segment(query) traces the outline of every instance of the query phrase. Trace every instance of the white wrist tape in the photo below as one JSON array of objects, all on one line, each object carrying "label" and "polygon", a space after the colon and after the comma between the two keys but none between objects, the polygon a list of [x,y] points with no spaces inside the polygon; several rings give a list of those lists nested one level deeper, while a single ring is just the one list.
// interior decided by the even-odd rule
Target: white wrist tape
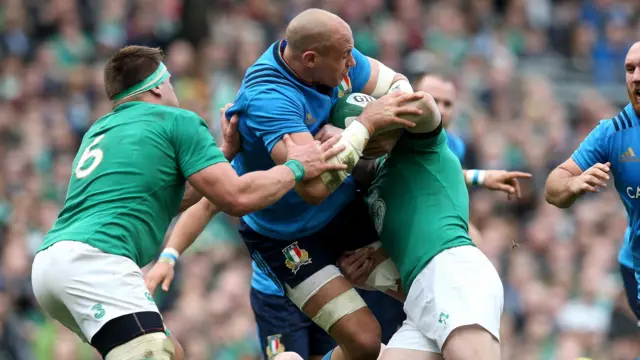
[{"label": "white wrist tape", "polygon": [[345,149],[336,156],[326,161],[332,163],[347,164],[346,170],[324,172],[321,176],[321,180],[327,185],[332,192],[336,190],[349,175],[361,156],[370,137],[369,132],[365,126],[358,121],[353,121],[343,132],[341,138],[336,146],[344,145]]},{"label": "white wrist tape", "polygon": [[392,84],[387,92],[388,93],[390,93],[396,91],[400,91],[408,93],[413,93],[414,91],[411,85],[408,80],[404,79],[400,79]]},{"label": "white wrist tape", "polygon": [[372,97],[378,98],[383,96],[388,93],[391,87],[396,74],[396,72],[389,68],[385,65],[380,62],[378,62],[379,67],[379,71],[376,86],[374,90],[371,94]]},{"label": "white wrist tape", "polygon": [[177,261],[180,255],[178,251],[176,249],[172,248],[165,248],[162,252],[159,257],[158,262],[165,262],[171,265],[171,266],[175,266],[175,264]]},{"label": "white wrist tape", "polygon": [[466,172],[465,179],[467,186],[481,185],[485,182],[484,181],[486,175],[486,171],[484,170],[467,170]]}]

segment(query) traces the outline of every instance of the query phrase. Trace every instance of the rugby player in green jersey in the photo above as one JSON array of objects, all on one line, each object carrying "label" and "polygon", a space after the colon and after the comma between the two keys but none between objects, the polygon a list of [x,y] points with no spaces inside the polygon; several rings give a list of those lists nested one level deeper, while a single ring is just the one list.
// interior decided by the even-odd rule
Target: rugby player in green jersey
[{"label": "rugby player in green jersey", "polygon": [[[436,103],[430,95],[424,95],[422,104],[429,104],[421,116],[415,118],[416,126],[411,129],[392,130],[396,135],[386,134],[383,141],[394,139],[395,143],[387,157],[376,161],[375,177],[367,193],[370,212],[384,249],[383,257],[372,257],[369,269],[376,269],[386,262],[384,251],[398,269],[402,288],[386,291],[403,302],[407,319],[380,355],[382,360],[405,359],[434,360],[444,358],[448,360],[500,359],[499,328],[503,304],[503,287],[497,272],[489,260],[471,241],[468,228],[469,206],[468,190],[460,163],[447,145],[447,139]],[[325,359],[342,360],[342,353],[337,349],[332,353],[326,354]],[[391,280],[392,270],[377,275]],[[369,282],[370,274],[359,277]],[[285,354],[292,359],[296,359],[295,354]]]},{"label": "rugby player in green jersey", "polygon": [[164,324],[153,298],[146,288],[140,268],[152,261],[159,251],[168,225],[180,208],[187,181],[214,204],[229,214],[242,215],[271,205],[292,189],[298,181],[316,177],[328,170],[343,170],[346,166],[325,162],[345,148],[332,145],[338,141],[337,137],[328,144],[320,146],[316,143],[298,146],[285,136],[288,161],[267,171],[254,172],[238,177],[213,139],[205,122],[195,113],[180,109],[159,49],[137,46],[120,49],[106,64],[104,75],[106,93],[115,105],[113,111],[95,122],[85,135],[73,163],[72,173],[64,205],[55,224],[45,237],[32,265],[32,281],[34,293],[39,303],[48,314],[91,344],[106,360],[168,360],[185,358],[180,347],[165,330]]}]

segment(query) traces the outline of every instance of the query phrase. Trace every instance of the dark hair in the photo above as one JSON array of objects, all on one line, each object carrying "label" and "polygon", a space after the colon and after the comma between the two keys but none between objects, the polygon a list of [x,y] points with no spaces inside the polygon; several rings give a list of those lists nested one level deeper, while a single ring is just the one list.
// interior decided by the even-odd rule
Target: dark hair
[{"label": "dark hair", "polygon": [[161,49],[142,46],[128,46],[119,50],[111,56],[106,65],[104,71],[104,84],[107,95],[111,100],[117,94],[142,81],[153,73],[162,61],[164,56]]}]

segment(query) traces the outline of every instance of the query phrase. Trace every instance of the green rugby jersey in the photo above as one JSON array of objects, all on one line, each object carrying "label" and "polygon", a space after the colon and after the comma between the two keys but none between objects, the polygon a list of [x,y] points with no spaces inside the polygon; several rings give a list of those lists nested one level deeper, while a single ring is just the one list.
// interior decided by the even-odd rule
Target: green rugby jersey
[{"label": "green rugby jersey", "polygon": [[45,237],[39,252],[60,241],[69,240],[82,242],[108,253],[128,257],[141,267],[151,262],[160,250],[166,230],[177,211],[185,190],[186,179],[191,175],[209,166],[226,160],[213,139],[205,122],[195,113],[179,108],[141,102],[128,102],[119,106],[93,124],[84,137],[75,159],[64,205],[55,224]]},{"label": "green rugby jersey", "polygon": [[460,163],[448,147],[444,129],[438,135],[430,138],[421,138],[405,133],[388,156],[378,161],[376,177],[370,188],[368,197],[369,209],[384,248],[398,268],[404,291],[408,293],[410,286],[415,278],[427,265],[431,259],[444,250],[455,247],[473,244],[468,234],[469,198]]}]

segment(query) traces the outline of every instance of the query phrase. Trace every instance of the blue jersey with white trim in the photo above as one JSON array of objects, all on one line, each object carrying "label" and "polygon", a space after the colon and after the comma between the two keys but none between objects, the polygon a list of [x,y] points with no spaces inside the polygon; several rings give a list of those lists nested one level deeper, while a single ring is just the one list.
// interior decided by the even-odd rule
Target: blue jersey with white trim
[{"label": "blue jersey with white trim", "polygon": [[451,150],[461,163],[463,163],[466,152],[466,145],[464,141],[458,136],[452,133],[445,131],[447,138],[447,147]]},{"label": "blue jersey with white trim", "polygon": [[620,263],[635,269],[636,274],[640,273],[640,218],[640,177],[636,175],[640,172],[640,158],[635,154],[636,149],[640,150],[640,120],[630,103],[613,119],[601,120],[597,127],[592,130],[571,157],[583,172],[597,163],[611,163],[611,172],[614,178],[615,187],[625,207],[629,220],[628,236],[625,233],[625,241],[619,255]]},{"label": "blue jersey with white trim", "polygon": [[[241,175],[254,171],[271,169],[275,164],[271,157],[271,152],[276,143],[286,134],[308,132],[314,135],[327,123],[332,106],[339,97],[350,92],[361,92],[370,77],[371,69],[367,58],[354,48],[352,53],[356,63],[348,72],[340,86],[333,88],[305,83],[290,69],[282,57],[282,52],[286,45],[286,41],[278,41],[270,46],[267,50],[247,71],[233,106],[226,113],[227,117],[239,114],[239,130],[242,141],[242,149],[235,159],[237,173]],[[349,176],[341,186],[319,205],[315,206],[307,203],[293,190],[273,205],[243,217],[246,223],[255,231],[265,236],[276,239],[289,240],[312,234],[326,225],[347,204],[353,199],[356,191],[353,179]]]}]

